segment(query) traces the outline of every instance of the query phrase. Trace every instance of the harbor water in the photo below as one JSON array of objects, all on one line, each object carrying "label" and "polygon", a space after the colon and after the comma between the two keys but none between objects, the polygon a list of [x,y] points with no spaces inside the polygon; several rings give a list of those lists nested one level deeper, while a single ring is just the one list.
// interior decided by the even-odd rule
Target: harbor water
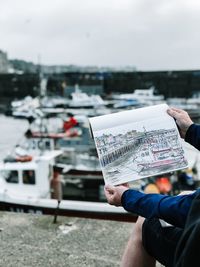
[{"label": "harbor water", "polygon": [[[0,117],[1,130],[0,133],[0,160],[3,160],[7,155],[11,154],[17,144],[21,142],[25,138],[24,133],[28,130],[29,126],[28,120],[24,119],[19,119],[7,116],[1,114]],[[195,166],[197,170],[197,174],[196,179],[200,181],[200,153],[190,145],[183,141],[183,146],[185,150],[186,159],[188,160],[189,167],[192,168]],[[105,200],[105,197],[103,193],[103,176],[102,181],[98,180],[97,182],[90,180],[85,180],[85,187],[89,182],[89,186],[87,189],[89,195],[88,200],[96,200],[96,195],[100,194],[102,200]],[[66,195],[70,196],[70,195],[76,188],[77,195],[82,196],[83,199],[86,200],[86,193],[83,194],[83,186],[74,187],[73,183],[73,191],[69,184],[65,187]],[[136,189],[140,187],[140,182],[139,185],[137,180],[133,185]],[[72,195],[70,198],[74,198]]]}]

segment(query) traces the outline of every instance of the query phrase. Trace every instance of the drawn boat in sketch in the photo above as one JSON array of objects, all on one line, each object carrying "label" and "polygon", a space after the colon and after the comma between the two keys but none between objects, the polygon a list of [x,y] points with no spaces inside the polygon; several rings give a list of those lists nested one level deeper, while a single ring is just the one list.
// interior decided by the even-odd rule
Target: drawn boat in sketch
[{"label": "drawn boat in sketch", "polygon": [[[141,175],[148,174],[154,174],[158,172],[166,171],[166,168],[177,169],[186,166],[187,162],[184,156],[184,152],[182,147],[181,147],[179,142],[177,136],[174,135],[173,130],[170,130],[171,134],[172,135],[168,135],[168,139],[163,139],[164,135],[163,134],[157,135],[155,139],[150,138],[146,139],[144,144],[140,147],[136,157],[133,159],[133,163],[136,164],[138,173]],[[165,135],[168,134],[166,131]]]}]

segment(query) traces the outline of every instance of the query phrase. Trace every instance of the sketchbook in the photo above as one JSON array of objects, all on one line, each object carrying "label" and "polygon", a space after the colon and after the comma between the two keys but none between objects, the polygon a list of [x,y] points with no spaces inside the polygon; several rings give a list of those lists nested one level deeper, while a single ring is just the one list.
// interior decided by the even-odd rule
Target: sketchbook
[{"label": "sketchbook", "polygon": [[173,118],[167,114],[168,104],[160,104],[157,105],[130,110],[89,118],[90,127],[92,136],[94,139],[105,183],[106,184],[118,185],[140,179],[171,172],[182,169],[187,168],[188,164],[183,147],[183,143],[176,124]]}]

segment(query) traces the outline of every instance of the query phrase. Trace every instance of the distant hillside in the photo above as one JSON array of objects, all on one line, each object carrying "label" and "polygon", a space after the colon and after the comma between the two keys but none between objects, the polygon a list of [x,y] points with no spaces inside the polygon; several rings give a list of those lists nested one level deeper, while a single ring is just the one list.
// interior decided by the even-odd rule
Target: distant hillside
[{"label": "distant hillside", "polygon": [[71,65],[73,64],[67,65],[42,65],[34,64],[33,62],[29,62],[22,60],[16,59],[12,59],[14,60],[9,60],[10,65],[14,70],[23,72],[24,73],[36,73],[41,69],[43,73],[51,74],[55,73],[76,72],[86,73],[103,72],[119,72],[117,71],[124,72],[129,72],[136,71],[136,68],[133,66],[116,67],[102,66],[104,67],[92,66],[85,66]]},{"label": "distant hillside", "polygon": [[21,71],[25,73],[37,73],[38,69],[38,65],[33,64],[35,63],[24,61],[25,60],[14,59],[13,60],[9,60],[9,62],[11,66],[14,70]]}]

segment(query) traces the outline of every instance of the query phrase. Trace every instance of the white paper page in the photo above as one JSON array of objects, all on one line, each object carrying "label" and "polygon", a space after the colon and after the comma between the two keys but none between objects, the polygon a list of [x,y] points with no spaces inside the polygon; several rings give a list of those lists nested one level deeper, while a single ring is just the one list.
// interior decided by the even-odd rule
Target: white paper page
[{"label": "white paper page", "polygon": [[131,110],[95,117],[89,119],[93,134],[104,178],[106,184],[111,184],[115,185],[139,179],[157,175],[185,168],[188,166],[187,161],[185,157],[181,139],[175,122],[173,118],[167,114],[168,105],[164,104],[158,105]]}]

